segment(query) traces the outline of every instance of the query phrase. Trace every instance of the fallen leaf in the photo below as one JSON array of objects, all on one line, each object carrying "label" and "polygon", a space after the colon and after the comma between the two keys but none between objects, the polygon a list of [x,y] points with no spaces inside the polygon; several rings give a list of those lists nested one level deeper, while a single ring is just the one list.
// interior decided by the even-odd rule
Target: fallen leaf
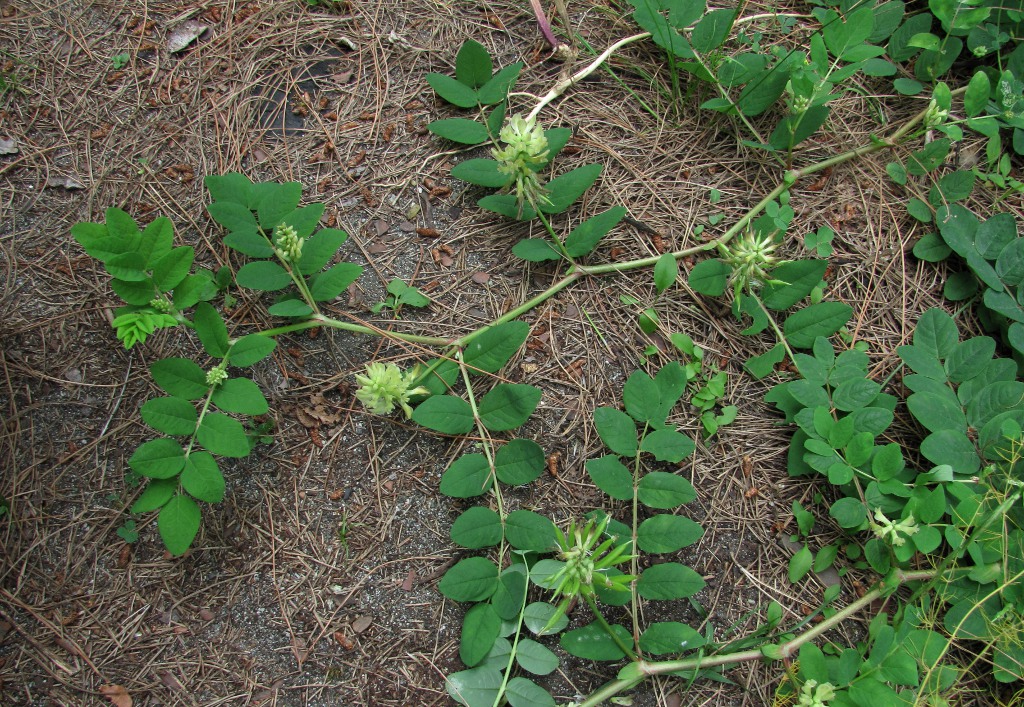
[{"label": "fallen leaf", "polygon": [[414,581],[416,577],[416,573],[413,569],[409,569],[408,573],[401,586],[401,590],[408,592],[412,590]]},{"label": "fallen leaf", "polygon": [[336,631],[333,635],[334,638],[339,645],[346,650],[352,650],[354,646],[353,641],[349,638],[341,631]]},{"label": "fallen leaf", "polygon": [[208,25],[195,20],[188,20],[168,35],[166,46],[171,54],[180,52],[186,48],[208,29]]},{"label": "fallen leaf", "polygon": [[365,615],[354,620],[352,624],[352,629],[356,634],[360,634],[364,632],[372,625],[373,617],[369,615]]},{"label": "fallen leaf", "polygon": [[69,190],[80,189],[84,188],[85,185],[73,177],[67,176],[65,177],[51,177],[47,179],[46,186],[49,187],[62,187]]},{"label": "fallen leaf", "polygon": [[200,618],[205,621],[212,621],[215,617],[214,613],[208,609],[200,609],[199,614]]},{"label": "fallen leaf", "polygon": [[161,671],[159,674],[161,682],[164,685],[168,688],[176,692],[179,692],[183,690],[181,683],[177,679],[177,678],[168,671]]},{"label": "fallen leaf", "polygon": [[99,689],[101,693],[117,707],[132,707],[133,702],[131,697],[125,688],[119,685],[101,685]]},{"label": "fallen leaf", "polygon": [[412,232],[416,230],[416,225],[407,220],[399,221],[398,227],[400,231],[407,232]]},{"label": "fallen leaf", "polygon": [[475,283],[483,285],[487,283],[491,278],[490,274],[483,272],[477,272],[472,275],[471,278]]},{"label": "fallen leaf", "polygon": [[16,139],[12,138],[0,138],[0,155],[15,154],[19,152],[19,148]]}]

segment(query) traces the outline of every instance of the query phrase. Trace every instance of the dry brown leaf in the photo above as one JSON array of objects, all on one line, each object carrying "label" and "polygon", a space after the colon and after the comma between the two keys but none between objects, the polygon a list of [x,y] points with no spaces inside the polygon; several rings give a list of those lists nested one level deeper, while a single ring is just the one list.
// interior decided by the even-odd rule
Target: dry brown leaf
[{"label": "dry brown leaf", "polygon": [[51,177],[47,179],[46,186],[49,187],[62,187],[69,190],[82,189],[85,185],[74,177],[68,176],[63,177]]},{"label": "dry brown leaf", "polygon": [[365,615],[359,617],[352,622],[352,629],[356,634],[360,634],[366,631],[373,623],[373,617],[369,615]]},{"label": "dry brown leaf", "polygon": [[19,148],[16,139],[12,138],[0,138],[0,155],[15,154],[19,152]]},{"label": "dry brown leaf", "polygon": [[131,697],[127,691],[122,685],[101,685],[99,689],[102,694],[116,707],[132,707],[133,702]]}]

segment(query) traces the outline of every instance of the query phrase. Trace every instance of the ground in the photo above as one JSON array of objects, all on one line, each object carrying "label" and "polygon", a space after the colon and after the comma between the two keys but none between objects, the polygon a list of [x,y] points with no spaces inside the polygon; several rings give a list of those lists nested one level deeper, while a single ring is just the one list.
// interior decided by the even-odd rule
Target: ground
[{"label": "ground", "polygon": [[[2,0],[0,136],[16,149],[0,156],[0,344],[2,348],[0,491],[11,505],[0,531],[0,702],[6,705],[124,704],[124,693],[137,705],[446,705],[443,676],[457,670],[461,609],[438,594],[436,582],[458,554],[447,533],[462,505],[438,493],[439,475],[469,442],[423,432],[395,417],[370,416],[353,397],[353,377],[369,359],[411,364],[429,351],[340,332],[290,336],[253,374],[271,402],[274,440],[243,461],[226,464],[229,490],[224,503],[204,509],[204,527],[187,557],[165,555],[152,517],[138,518],[139,540],[128,545],[118,533],[140,488],[126,483],[127,457],[149,435],[136,410],[155,390],[147,366],[167,354],[203,358],[193,339],[175,332],[125,352],[108,325],[117,302],[104,271],[70,238],[69,227],[117,205],[143,223],[162,215],[174,221],[178,243],[196,246],[200,265],[214,269],[234,261],[205,210],[203,176],[241,170],[256,180],[301,181],[305,201],[325,201],[325,220],[352,235],[341,256],[367,266],[364,276],[330,308],[333,315],[378,327],[454,338],[494,318],[552,282],[553,268],[526,266],[509,249],[538,228],[493,217],[475,206],[477,191],[447,177],[452,164],[473,154],[426,132],[428,121],[457,114],[427,87],[427,72],[451,73],[456,50],[467,37],[483,42],[500,64],[526,62],[513,102],[527,109],[569,68],[550,57],[526,1],[306,3],[302,0],[103,2]],[[764,155],[738,146],[736,124],[698,108],[699,86],[679,106],[664,95],[665,65],[653,46],[641,42],[616,55],[614,76],[598,71],[540,114],[544,125],[573,127],[574,136],[557,169],[599,161],[602,179],[555,227],[566,228],[610,205],[625,205],[632,220],[616,229],[594,257],[626,259],[699,244],[695,225],[717,234],[774,186],[775,170]],[[823,585],[791,586],[786,577],[792,500],[814,507],[815,485],[785,475],[788,434],[762,400],[766,385],[740,373],[742,360],[767,349],[767,339],[743,337],[722,302],[696,296],[681,283],[656,301],[666,331],[687,332],[730,377],[725,401],[740,408],[737,422],[704,442],[683,468],[700,493],[685,512],[707,529],[703,540],[679,554],[708,580],[696,603],[658,609],[658,616],[741,633],[754,627],[768,602],[777,599],[792,620],[814,605]],[[522,431],[555,459],[550,474],[514,495],[512,504],[542,510],[560,522],[608,501],[589,482],[582,463],[603,451],[589,420],[596,405],[615,404],[626,376],[639,366],[657,370],[642,350],[667,343],[642,334],[620,294],[654,301],[649,271],[584,280],[525,316],[532,335],[503,376],[544,388],[542,406]],[[855,306],[851,337],[869,342],[876,372],[889,371],[918,314],[941,301],[942,270],[908,256],[918,232],[906,217],[879,157],[852,162],[794,191],[795,235],[829,224],[837,231],[828,296]],[[731,684],[657,681],[636,691],[634,705],[770,705],[781,674],[756,663],[727,670]],[[851,93],[835,105],[834,129],[809,142],[801,158],[810,161],[856,146],[921,107],[909,102],[885,104]],[[637,31],[618,3],[568,2],[575,32],[596,50]],[[546,684],[563,704],[612,677],[615,669],[567,657]],[[396,320],[369,312],[394,276],[421,287],[434,304]],[[241,332],[272,322],[256,294],[239,292],[229,320]],[[693,411],[681,409],[672,420],[700,440]],[[812,544],[826,544],[836,533],[824,516]],[[853,574],[845,578],[841,604],[856,595]]]}]

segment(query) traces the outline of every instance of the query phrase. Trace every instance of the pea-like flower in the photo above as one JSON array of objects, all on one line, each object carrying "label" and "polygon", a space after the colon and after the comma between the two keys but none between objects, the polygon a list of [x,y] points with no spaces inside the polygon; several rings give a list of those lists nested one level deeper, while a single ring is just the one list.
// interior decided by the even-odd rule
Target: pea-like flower
[{"label": "pea-like flower", "polygon": [[519,115],[514,115],[499,133],[499,138],[506,146],[492,149],[492,155],[498,163],[498,171],[510,177],[510,185],[514,185],[516,195],[520,208],[526,203],[549,203],[546,193],[536,169],[547,163],[549,154],[548,143],[543,130],[533,118],[525,119]]},{"label": "pea-like flower", "polygon": [[821,683],[813,679],[809,679],[803,684],[796,707],[828,707],[827,701],[833,699],[836,695],[833,684],[827,682]]},{"label": "pea-like flower", "polygon": [[920,529],[911,513],[906,519],[896,522],[892,521],[886,517],[880,508],[874,512],[874,521],[869,523],[869,527],[879,539],[889,542],[893,547],[900,547],[905,544],[906,538],[917,533]]},{"label": "pea-like flower", "polygon": [[274,235],[274,253],[282,260],[289,263],[297,263],[301,259],[302,249],[305,239],[299,237],[296,231],[292,226],[282,223],[275,228]]},{"label": "pea-like flower", "polygon": [[759,288],[767,283],[779,283],[770,278],[770,271],[784,262],[773,256],[778,244],[771,235],[763,236],[750,229],[727,246],[719,244],[718,248],[722,260],[732,268],[730,279],[735,294],[738,298],[742,290],[751,291]]},{"label": "pea-like flower", "polygon": [[926,127],[931,128],[938,126],[945,122],[948,117],[948,110],[941,109],[938,105],[935,99],[932,99],[927,107],[924,118],[924,123]]},{"label": "pea-like flower", "polygon": [[357,374],[355,378],[360,387],[356,392],[356,396],[368,410],[376,414],[387,414],[393,411],[397,405],[401,407],[407,417],[411,417],[413,411],[408,402],[412,396],[430,393],[424,386],[413,386],[419,375],[415,369],[403,373],[396,364],[373,362],[366,365],[366,375]]}]

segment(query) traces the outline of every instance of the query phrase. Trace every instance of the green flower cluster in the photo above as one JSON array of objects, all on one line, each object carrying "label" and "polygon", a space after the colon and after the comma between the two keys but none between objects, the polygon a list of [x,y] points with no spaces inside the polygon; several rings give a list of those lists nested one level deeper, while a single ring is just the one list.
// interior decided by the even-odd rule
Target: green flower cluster
[{"label": "green flower cluster", "polygon": [[548,143],[543,130],[533,118],[526,119],[516,114],[500,131],[499,138],[506,146],[492,149],[492,155],[498,163],[498,170],[512,178],[520,208],[526,203],[550,203],[536,170],[548,162]]},{"label": "green flower cluster", "polygon": [[819,684],[817,680],[811,679],[803,683],[796,707],[828,707],[827,701],[833,699],[836,695],[833,684],[827,682]]},{"label": "green flower cluster", "polygon": [[387,414],[393,411],[397,405],[401,407],[407,417],[411,417],[413,411],[408,402],[412,396],[430,393],[424,386],[415,387],[415,382],[420,375],[416,369],[404,373],[394,364],[374,362],[366,365],[366,375],[357,374],[355,378],[360,387],[356,392],[356,397],[367,409],[376,414]]},{"label": "green flower cluster", "polygon": [[290,263],[296,263],[300,261],[302,253],[302,249],[305,239],[299,238],[297,232],[292,226],[282,223],[275,228],[274,235],[274,252],[281,260]]},{"label": "green flower cluster", "polygon": [[617,544],[618,536],[610,536],[603,540],[610,517],[606,515],[599,523],[592,520],[580,528],[573,520],[564,534],[556,526],[556,538],[559,548],[559,557],[564,563],[563,567],[547,581],[548,586],[554,587],[556,597],[563,596],[567,601],[579,595],[592,596],[596,582],[603,588],[618,591],[629,591],[629,585],[637,578],[626,574],[610,576],[607,570],[618,564],[631,560],[634,556],[629,553],[630,543]]},{"label": "green flower cluster", "polygon": [[759,288],[767,283],[778,283],[770,278],[770,271],[784,262],[773,256],[778,245],[773,236],[762,236],[751,228],[727,246],[719,243],[718,249],[723,261],[731,267],[732,271],[730,278],[736,296],[739,297],[741,291],[751,291]]},{"label": "green flower cluster", "polygon": [[904,520],[897,522],[890,521],[879,507],[874,514],[875,522],[869,522],[869,527],[880,540],[887,541],[894,547],[900,547],[905,544],[906,538],[917,533],[919,529],[912,514]]}]

